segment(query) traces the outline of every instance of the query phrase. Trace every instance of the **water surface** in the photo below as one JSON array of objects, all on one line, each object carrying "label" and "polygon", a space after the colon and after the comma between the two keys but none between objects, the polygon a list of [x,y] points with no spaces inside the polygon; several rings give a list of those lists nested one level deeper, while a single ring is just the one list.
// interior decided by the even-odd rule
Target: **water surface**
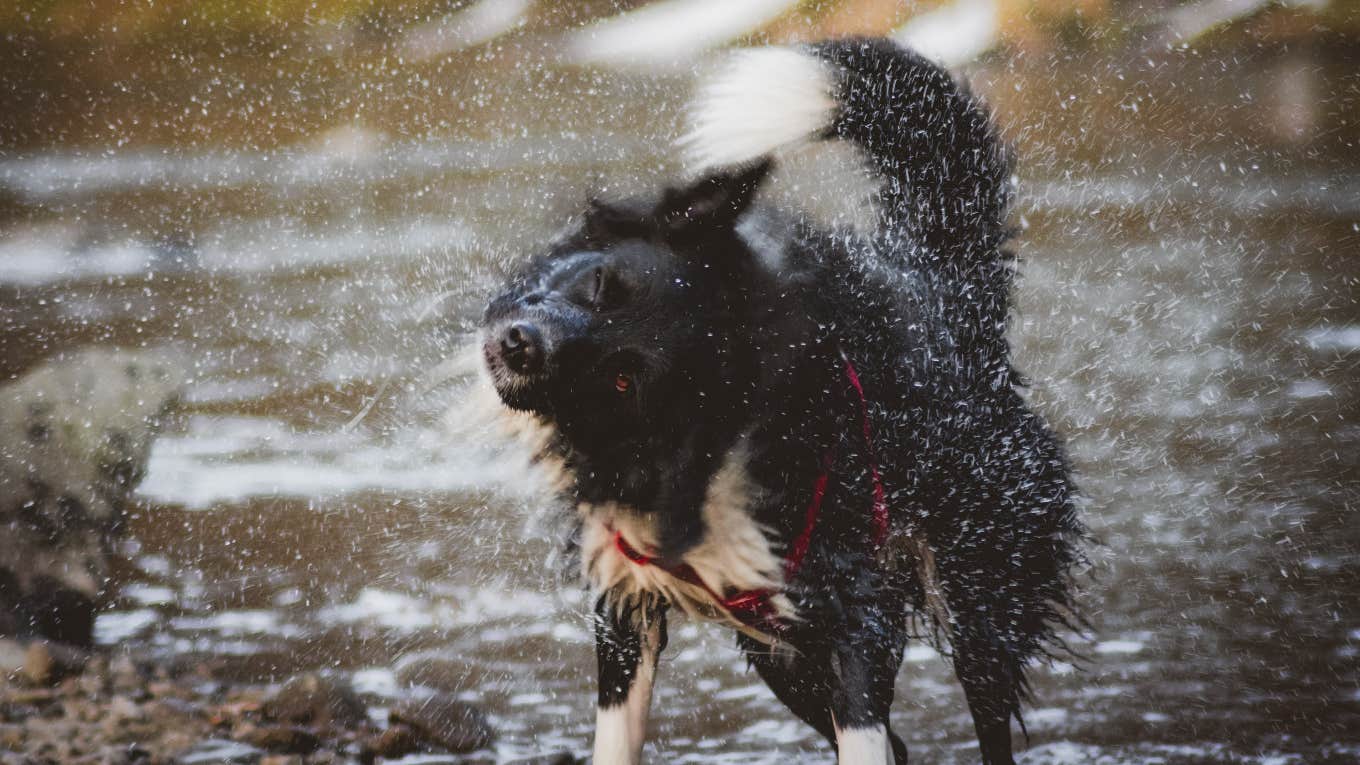
[{"label": "water surface", "polygon": [[[62,349],[89,343],[182,348],[194,365],[186,418],[156,444],[131,529],[124,594],[97,623],[102,642],[129,642],[176,662],[206,661],[225,677],[265,684],[316,666],[351,672],[379,709],[398,692],[397,671],[430,656],[452,656],[472,666],[458,690],[487,709],[502,732],[498,757],[589,747],[594,655],[582,596],[558,580],[554,524],[525,487],[520,464],[490,447],[478,423],[441,414],[462,395],[458,340],[507,266],[556,229],[589,190],[645,188],[668,171],[683,76],[643,78],[492,69],[479,84],[487,114],[468,105],[457,131],[407,131],[383,114],[278,146],[235,141],[228,126],[199,143],[152,138],[109,149],[65,142],[13,151],[0,158],[6,212],[0,238],[0,369],[11,375]],[[1012,337],[1036,405],[1068,439],[1097,539],[1083,601],[1093,632],[1073,642],[1085,658],[1037,667],[1025,763],[1360,763],[1360,527],[1352,517],[1360,500],[1360,162],[1356,162],[1357,66],[1345,51],[1303,50],[1218,58],[1178,52],[1115,67],[1103,60],[997,62],[973,72],[1017,148],[1021,269]],[[676,623],[655,704],[651,757],[662,762],[827,762],[831,751],[773,700],[720,628]],[[919,763],[967,762],[977,755],[966,710],[944,658],[918,644],[904,663],[893,720]],[[833,195],[810,185],[794,194]]]}]

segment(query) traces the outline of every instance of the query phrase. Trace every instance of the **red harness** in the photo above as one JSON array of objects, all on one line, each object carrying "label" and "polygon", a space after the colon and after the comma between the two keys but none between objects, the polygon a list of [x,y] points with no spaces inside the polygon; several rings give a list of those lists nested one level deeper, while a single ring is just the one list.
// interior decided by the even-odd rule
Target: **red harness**
[{"label": "red harness", "polygon": [[[778,590],[764,589],[745,590],[726,595],[717,592],[689,565],[663,566],[652,556],[639,551],[630,544],[619,531],[615,531],[614,542],[616,549],[633,564],[641,566],[657,566],[681,581],[701,589],[729,615],[740,623],[759,629],[779,629],[781,625],[773,599],[778,594]],[[889,519],[885,493],[873,447],[871,428],[864,391],[854,365],[843,355],[845,376],[858,397],[867,462],[873,489],[872,517],[874,546],[878,547],[885,541],[889,530]],[[809,548],[834,464],[833,454],[828,451],[823,460],[823,469],[813,485],[813,494],[806,511],[803,529],[792,543],[784,562],[784,582],[790,581],[800,569]]]}]

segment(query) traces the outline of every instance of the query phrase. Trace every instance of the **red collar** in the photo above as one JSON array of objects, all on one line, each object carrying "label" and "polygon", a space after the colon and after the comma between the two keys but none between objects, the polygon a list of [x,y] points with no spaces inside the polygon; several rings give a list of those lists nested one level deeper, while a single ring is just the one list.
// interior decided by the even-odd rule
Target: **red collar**
[{"label": "red collar", "polygon": [[[712,588],[690,565],[663,566],[652,556],[636,550],[619,531],[615,531],[614,544],[618,551],[635,565],[660,567],[675,578],[703,590],[729,615],[740,623],[758,629],[780,629],[782,625],[772,600],[779,591],[768,589],[744,590],[725,595]],[[867,465],[872,483],[872,500],[873,545],[876,549],[885,541],[889,530],[889,519],[885,493],[874,450],[867,401],[856,368],[842,352],[845,376],[858,398]],[[834,464],[834,453],[830,451],[823,457],[823,468],[813,485],[813,494],[806,511],[803,529],[793,541],[784,562],[784,582],[790,582],[800,569],[810,546]]]}]

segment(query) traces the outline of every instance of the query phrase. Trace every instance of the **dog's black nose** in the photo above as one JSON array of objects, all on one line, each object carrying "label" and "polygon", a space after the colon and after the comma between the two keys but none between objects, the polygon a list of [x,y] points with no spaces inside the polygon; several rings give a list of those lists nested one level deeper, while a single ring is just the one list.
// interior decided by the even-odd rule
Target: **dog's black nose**
[{"label": "dog's black nose", "polygon": [[543,345],[541,335],[533,325],[523,322],[518,322],[508,327],[503,333],[500,341],[502,356],[507,367],[514,372],[521,374],[531,374],[538,371],[542,366],[543,358]]}]

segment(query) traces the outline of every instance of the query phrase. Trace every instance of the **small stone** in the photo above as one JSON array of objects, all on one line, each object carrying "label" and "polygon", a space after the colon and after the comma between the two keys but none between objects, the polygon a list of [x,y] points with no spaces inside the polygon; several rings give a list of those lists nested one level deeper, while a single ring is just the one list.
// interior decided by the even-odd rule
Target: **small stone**
[{"label": "small stone", "polygon": [[327,725],[346,727],[356,725],[367,719],[367,708],[354,690],[344,681],[316,673],[308,673],[295,677],[287,682],[269,699],[264,702],[262,710],[266,717],[273,720],[298,724]]},{"label": "small stone", "polygon": [[145,688],[142,675],[129,655],[125,653],[120,653],[109,664],[108,672],[113,692],[137,696],[145,692]]},{"label": "small stone", "polygon": [[260,765],[303,765],[304,759],[298,755],[270,755],[261,759]]},{"label": "small stone", "polygon": [[582,762],[575,757],[571,752],[560,752],[555,754],[547,754],[529,758],[514,761],[506,765],[577,765]]},{"label": "small stone", "polygon": [[26,663],[27,651],[23,645],[13,639],[0,639],[0,679],[7,678],[22,672]]},{"label": "small stone", "polygon": [[143,719],[146,715],[145,711],[135,702],[127,696],[115,696],[109,701],[106,714],[121,720],[136,720]]},{"label": "small stone", "polygon": [[0,749],[12,751],[23,751],[26,736],[23,726],[18,724],[7,724],[0,724]]},{"label": "small stone", "polygon": [[419,751],[421,747],[421,740],[411,728],[403,724],[393,724],[379,736],[364,745],[361,757],[370,761],[374,757],[394,759]]},{"label": "small stone", "polygon": [[318,736],[304,728],[293,726],[267,726],[265,727],[252,727],[243,731],[239,739],[255,747],[272,752],[286,754],[309,754],[319,748],[320,740]]},{"label": "small stone", "polygon": [[55,680],[56,660],[45,642],[35,642],[30,644],[26,652],[23,668],[24,675],[28,682],[36,686],[44,686],[49,685]]},{"label": "small stone", "polygon": [[34,686],[47,686],[52,685],[67,677],[79,674],[84,668],[90,657],[88,653],[76,647],[43,641],[36,641],[29,644],[25,656],[23,674],[26,680]]},{"label": "small stone", "polygon": [[389,716],[392,723],[404,723],[425,741],[454,753],[470,752],[487,746],[494,740],[495,735],[485,715],[476,707],[446,694],[437,694],[428,698],[407,700],[394,707]]},{"label": "small stone", "polygon": [[395,672],[398,683],[405,687],[420,686],[447,693],[455,693],[477,687],[483,681],[482,670],[466,662],[442,657],[426,657],[413,660],[399,667]]},{"label": "small stone", "polygon": [[185,695],[183,691],[173,683],[167,681],[157,680],[147,684],[146,689],[153,697],[160,698],[179,698]]}]

